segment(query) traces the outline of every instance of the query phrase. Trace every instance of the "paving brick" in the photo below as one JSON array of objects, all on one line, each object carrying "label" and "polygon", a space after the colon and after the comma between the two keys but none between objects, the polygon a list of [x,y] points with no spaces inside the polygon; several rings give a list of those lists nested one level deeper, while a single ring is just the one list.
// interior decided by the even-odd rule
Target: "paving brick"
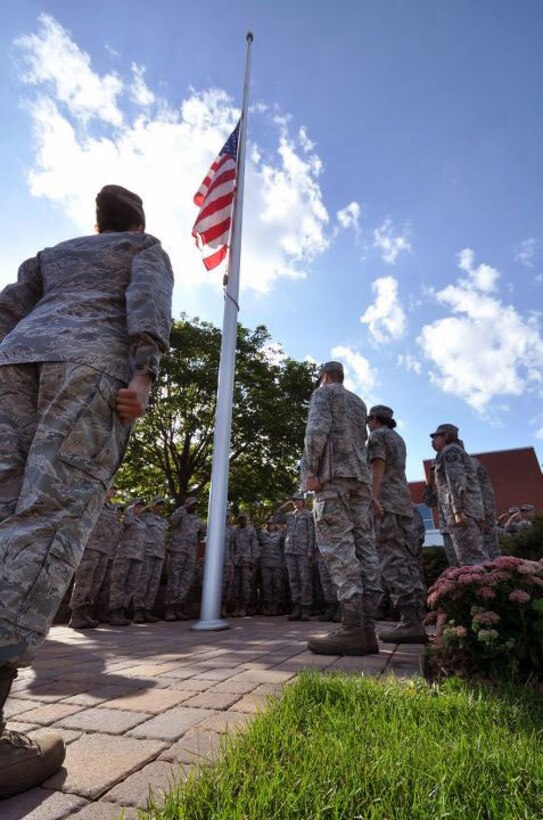
[{"label": "paving brick", "polygon": [[11,697],[8,697],[3,709],[4,718],[8,719],[12,717],[18,717],[24,713],[27,713],[37,707],[47,705],[39,701],[33,702],[28,700]]},{"label": "paving brick", "polygon": [[164,680],[167,684],[167,688],[182,691],[193,692],[203,692],[215,686],[216,682],[211,680],[202,680],[197,677],[193,677],[189,679],[176,680],[169,678]]},{"label": "paving brick", "polygon": [[155,715],[168,710],[193,696],[193,693],[163,689],[137,691],[125,697],[115,698],[104,703],[98,708],[121,709],[125,709],[137,712],[139,711]]},{"label": "paving brick", "polygon": [[[24,711],[24,720],[33,723],[46,726],[56,722],[68,716],[81,711],[83,707],[74,704],[54,703],[41,705],[37,708],[33,708],[29,711]],[[37,704],[31,704],[34,706]]]},{"label": "paving brick", "polygon": [[60,681],[51,681],[42,683],[39,686],[33,685],[17,693],[16,698],[29,699],[44,703],[52,703],[64,699],[81,691],[83,687],[76,682]]},{"label": "paving brick", "polygon": [[237,680],[230,679],[213,686],[212,691],[218,693],[229,693],[241,695],[247,694],[257,688],[259,684],[255,681]]},{"label": "paving brick", "polygon": [[176,740],[184,734],[190,728],[200,722],[213,713],[208,710],[179,706],[161,714],[130,730],[129,735],[134,737],[145,738],[153,738],[171,741]]},{"label": "paving brick", "polygon": [[64,766],[43,785],[47,787],[70,793],[74,793],[89,799],[96,798],[148,762],[154,759],[164,748],[164,744],[154,740],[138,740],[128,737],[118,737],[100,734],[84,736],[68,746]]},{"label": "paving brick", "polygon": [[135,806],[142,808],[147,807],[151,789],[155,800],[158,805],[163,804],[164,793],[170,791],[176,783],[182,782],[186,777],[188,767],[180,764],[163,761],[155,761],[129,776],[127,779],[117,785],[103,797],[103,802],[110,800],[122,805]]},{"label": "paving brick", "polygon": [[197,676],[201,679],[215,681],[223,681],[239,673],[239,668],[237,666],[229,668],[209,668],[205,671],[200,672]]},{"label": "paving brick", "polygon": [[239,700],[240,695],[231,693],[220,693],[210,690],[196,695],[186,702],[185,706],[192,706],[200,708],[205,708],[219,710],[225,710],[229,708]]},{"label": "paving brick", "polygon": [[216,732],[222,733],[230,731],[243,730],[247,728],[252,717],[252,715],[230,710],[225,712],[216,712],[205,719],[198,727],[201,730],[210,730]]},{"label": "paving brick", "polygon": [[206,667],[195,665],[185,665],[165,672],[160,675],[161,678],[186,679],[198,675],[200,676],[202,672],[208,671]]},{"label": "paving brick", "polygon": [[[83,734],[82,730],[75,731],[77,730],[66,729],[55,726],[54,731],[62,737],[66,745],[78,739]],[[42,727],[38,727],[30,731],[26,731],[25,733],[31,736],[39,735],[45,729]],[[48,727],[46,731],[50,731]]]},{"label": "paving brick", "polygon": [[87,709],[79,713],[61,720],[57,725],[62,728],[73,729],[79,729],[88,732],[100,732],[112,735],[121,735],[149,718],[146,713],[96,707]]},{"label": "paving brick", "polygon": [[224,741],[224,736],[210,730],[201,730],[195,729],[186,734],[178,741],[167,749],[160,755],[159,760],[177,761],[188,764],[207,763],[217,758],[221,751],[221,745]]},{"label": "paving brick", "polygon": [[253,691],[253,693],[246,695],[231,707],[231,711],[250,714],[255,714],[265,709],[269,702],[270,696],[269,694],[264,694],[256,695]]},{"label": "paving brick", "polygon": [[99,801],[90,803],[82,810],[71,816],[73,818],[77,818],[77,820],[122,820],[139,820],[138,815],[138,810],[134,808],[126,808],[120,805]]},{"label": "paving brick", "polygon": [[258,670],[253,670],[245,671],[236,676],[233,680],[250,681],[254,682],[258,684],[263,683],[282,683],[294,677],[296,673],[295,671],[277,671],[274,669]]},{"label": "paving brick", "polygon": [[47,820],[57,820],[72,817],[73,813],[87,804],[86,800],[76,795],[67,794],[38,787],[2,801],[0,805],[0,815],[3,820]]}]

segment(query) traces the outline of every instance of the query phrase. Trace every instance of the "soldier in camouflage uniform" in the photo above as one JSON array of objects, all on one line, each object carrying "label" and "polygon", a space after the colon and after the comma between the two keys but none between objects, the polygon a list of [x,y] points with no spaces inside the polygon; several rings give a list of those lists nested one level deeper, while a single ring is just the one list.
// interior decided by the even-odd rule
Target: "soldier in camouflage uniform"
[{"label": "soldier in camouflage uniform", "polygon": [[284,546],[285,536],[280,526],[276,524],[273,518],[269,518],[266,525],[266,529],[259,532],[258,536],[260,547],[260,563],[262,582],[262,593],[263,605],[262,614],[266,616],[280,615],[280,604],[282,595],[284,553]]},{"label": "soldier in camouflage uniform", "polygon": [[115,548],[115,542],[112,538],[112,533],[115,529],[117,515],[115,505],[110,502],[116,491],[116,487],[111,487],[106,493],[106,501],[87,543],[80,563],[75,573],[74,585],[70,601],[71,617],[68,625],[74,629],[87,629],[96,627],[99,622],[92,617],[95,603],[105,576],[109,561]]},{"label": "soldier in camouflage uniform", "polygon": [[0,797],[38,785],[61,765],[64,754],[62,739],[55,733],[35,739],[5,729],[1,716],[2,709],[18,667],[28,664],[47,634],[104,503],[106,492],[123,458],[133,420],[144,412],[161,354],[169,345],[173,275],[169,261],[158,240],[144,232],[145,218],[140,197],[118,186],[106,186],[97,196],[97,235],[76,238],[46,249],[20,266],[17,283],[4,288],[0,297]]},{"label": "soldier in camouflage uniform", "polygon": [[227,515],[225,523],[224,543],[223,564],[222,604],[222,617],[226,617],[230,605],[232,601],[234,578],[234,570],[232,552],[233,531]]},{"label": "soldier in camouflage uniform", "polygon": [[452,541],[459,566],[479,564],[490,559],[484,546],[482,529],[484,522],[484,513],[482,497],[473,462],[458,441],[458,428],[451,424],[441,424],[431,435],[433,449],[438,453],[435,463],[435,481],[439,504],[443,510],[446,524],[450,531]]},{"label": "soldier in camouflage uniform", "polygon": [[155,623],[159,620],[152,612],[158,592],[165,555],[168,525],[161,513],[165,502],[163,498],[159,497],[152,500],[150,504],[143,512],[142,519],[147,529],[145,541],[143,562],[138,584],[134,598],[135,611],[134,616],[134,623]]},{"label": "soldier in camouflage uniform", "polygon": [[404,441],[394,429],[396,425],[391,408],[383,405],[371,407],[367,422],[370,434],[367,446],[369,462],[371,466],[376,543],[382,577],[390,593],[393,605],[400,612],[401,622],[398,627],[381,631],[380,637],[384,642],[399,643],[426,643],[427,636],[421,622],[425,599],[425,592],[417,559],[413,551],[413,508],[405,473],[406,449]]},{"label": "soldier in camouflage uniform", "polygon": [[232,612],[233,617],[245,617],[251,601],[251,589],[254,573],[254,568],[259,552],[257,533],[253,525],[249,523],[247,515],[242,513],[238,517],[238,526],[234,528],[232,542],[232,554],[234,569],[234,591],[233,595],[236,609]]},{"label": "soldier in camouflage uniform", "polygon": [[145,504],[144,500],[136,499],[127,508],[124,519],[123,530],[116,551],[112,567],[109,608],[109,624],[113,626],[126,626],[132,623],[127,616],[127,611],[137,591],[142,568],[147,535],[147,527],[141,514]]},{"label": "soldier in camouflage uniform", "polygon": [[315,547],[315,529],[312,513],[305,508],[305,502],[303,493],[296,493],[291,500],[296,510],[287,514],[284,552],[293,609],[287,618],[292,621],[296,620],[309,621],[313,602],[313,555]]},{"label": "soldier in camouflage uniform", "polygon": [[123,527],[124,505],[120,504],[115,504],[115,516],[111,523],[110,537],[111,543],[111,553],[108,557],[108,562],[102,583],[96,597],[96,601],[93,616],[100,623],[109,623],[109,604],[111,585],[111,572],[116,549],[122,535]]},{"label": "soldier in camouflage uniform", "polygon": [[501,554],[498,543],[497,517],[496,500],[494,491],[487,471],[483,463],[471,455],[471,459],[474,464],[483,502],[484,517],[483,534],[484,547],[488,555],[491,560],[498,558]]},{"label": "soldier in camouflage uniform", "polygon": [[315,546],[313,560],[317,568],[325,606],[324,612],[318,618],[319,622],[339,621],[339,604],[337,594],[337,589],[330,576],[328,569],[319,549],[317,543]]},{"label": "soldier in camouflage uniform", "polygon": [[431,473],[431,483],[426,485],[423,494],[423,500],[426,505],[432,508],[438,507],[439,530],[443,538],[443,547],[449,566],[458,566],[458,562],[448,527],[447,527],[442,507],[438,500],[437,491],[435,485],[435,460],[431,465],[430,469]]},{"label": "soldier in camouflage uniform", "polygon": [[307,647],[314,653],[360,655],[379,652],[374,627],[374,613],[381,592],[378,561],[373,534],[371,512],[371,484],[365,448],[366,433],[366,406],[362,400],[343,386],[344,372],[341,363],[332,361],[323,365],[310,405],[305,437],[305,445],[302,467],[306,489],[315,493],[313,508],[318,546],[328,568],[332,581],[336,584],[342,612],[341,629],[327,636],[310,640]]},{"label": "soldier in camouflage uniform", "polygon": [[169,551],[167,566],[167,580],[165,621],[189,620],[185,610],[185,602],[191,587],[196,577],[196,564],[199,541],[205,534],[205,527],[197,514],[197,499],[190,495],[185,501],[184,505],[176,510],[170,518],[170,525],[173,529]]}]

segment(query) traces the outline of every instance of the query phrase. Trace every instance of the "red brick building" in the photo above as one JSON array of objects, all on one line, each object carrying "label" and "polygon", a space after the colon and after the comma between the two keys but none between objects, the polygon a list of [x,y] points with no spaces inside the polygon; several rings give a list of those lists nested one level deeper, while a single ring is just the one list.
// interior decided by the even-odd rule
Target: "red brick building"
[{"label": "red brick building", "polygon": [[[496,495],[497,512],[498,516],[512,506],[519,506],[523,504],[533,504],[537,511],[543,512],[543,473],[533,447],[482,453],[470,453],[483,463],[487,470]],[[426,481],[410,482],[411,497],[414,503],[423,504],[422,495]],[[431,459],[423,461],[424,473],[429,479]],[[437,513],[433,510],[435,523],[437,527]]]}]

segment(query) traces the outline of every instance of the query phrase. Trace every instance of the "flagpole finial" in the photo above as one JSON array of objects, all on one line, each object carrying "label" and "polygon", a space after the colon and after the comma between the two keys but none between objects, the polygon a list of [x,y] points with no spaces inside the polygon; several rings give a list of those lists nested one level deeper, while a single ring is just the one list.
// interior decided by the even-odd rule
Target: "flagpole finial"
[{"label": "flagpole finial", "polygon": [[254,39],[254,37],[253,33],[249,31],[246,36],[246,39],[248,43],[252,43]]}]

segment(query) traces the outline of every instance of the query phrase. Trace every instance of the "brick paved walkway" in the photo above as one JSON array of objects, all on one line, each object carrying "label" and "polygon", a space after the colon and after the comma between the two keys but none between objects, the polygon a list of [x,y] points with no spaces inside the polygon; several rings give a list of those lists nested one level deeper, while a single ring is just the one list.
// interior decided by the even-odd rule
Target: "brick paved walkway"
[{"label": "brick paved walkway", "polygon": [[221,733],[243,727],[265,701],[304,668],[352,670],[373,674],[391,673],[407,676],[419,673],[420,647],[383,646],[379,655],[358,658],[318,657],[304,650],[307,637],[327,630],[329,624],[288,622],[283,618],[257,618],[231,619],[232,629],[220,632],[191,632],[189,623],[162,623],[121,628],[106,627],[79,633],[65,627],[53,628],[32,669],[21,671],[6,705],[10,728],[32,733],[50,725],[63,734],[67,745],[66,765],[43,786],[0,803],[1,820],[76,818],[83,820],[112,820],[124,806],[127,820],[136,817],[135,806],[145,807],[150,786],[162,791],[200,761],[218,754]]}]

